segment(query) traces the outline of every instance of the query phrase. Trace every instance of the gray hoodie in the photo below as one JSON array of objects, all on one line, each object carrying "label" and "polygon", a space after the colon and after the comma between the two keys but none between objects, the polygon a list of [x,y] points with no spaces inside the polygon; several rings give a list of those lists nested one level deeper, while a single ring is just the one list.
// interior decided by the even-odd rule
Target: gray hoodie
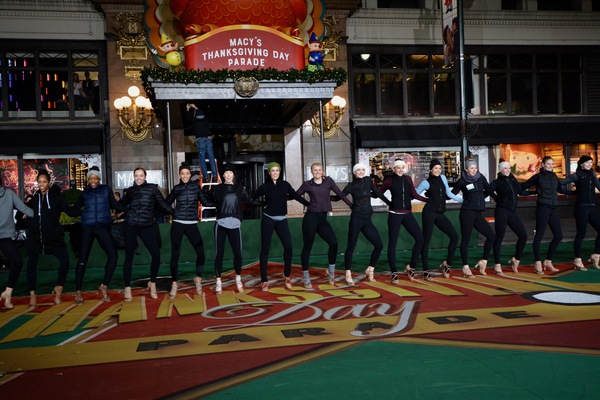
[{"label": "gray hoodie", "polygon": [[25,205],[18,197],[14,191],[0,186],[0,239],[12,238],[15,232],[15,224],[13,212],[15,208],[25,214],[29,217],[33,217],[33,210]]}]

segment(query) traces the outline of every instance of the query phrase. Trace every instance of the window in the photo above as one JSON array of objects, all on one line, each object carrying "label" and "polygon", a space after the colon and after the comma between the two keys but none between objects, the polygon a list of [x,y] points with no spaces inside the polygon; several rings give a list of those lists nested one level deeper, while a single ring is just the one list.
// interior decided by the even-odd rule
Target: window
[{"label": "window", "polygon": [[[540,115],[581,114],[584,108],[583,93],[585,68],[583,54],[561,54],[553,48],[543,48],[544,51],[512,53],[480,54],[474,51],[465,61],[465,79],[466,109],[481,106],[482,113],[513,115]],[[385,46],[379,55],[376,48],[369,48],[369,54],[350,47],[353,115],[416,117],[451,116],[458,114],[459,90],[456,69],[445,68],[443,55],[432,52],[399,48],[397,53],[392,52]],[[502,49],[490,49],[497,52]]]},{"label": "window", "polygon": [[29,42],[9,41],[0,41],[0,118],[7,119],[29,118],[39,120],[57,118],[66,119],[99,117],[103,112],[101,108],[101,59],[105,59],[103,44],[89,43],[90,49],[68,48],[75,46],[81,46],[81,42],[69,44],[36,43],[40,47],[28,49]]}]

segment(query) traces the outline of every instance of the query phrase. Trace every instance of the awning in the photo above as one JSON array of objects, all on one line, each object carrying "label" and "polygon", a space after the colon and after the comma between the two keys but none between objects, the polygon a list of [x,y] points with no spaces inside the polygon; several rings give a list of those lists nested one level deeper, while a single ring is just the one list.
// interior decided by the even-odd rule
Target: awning
[{"label": "awning", "polygon": [[[468,138],[469,145],[495,145],[501,143],[559,142],[595,142],[600,141],[600,117],[578,117],[545,116],[543,117],[498,117],[488,118],[474,117],[469,119],[472,136]],[[385,147],[425,147],[438,146],[443,147],[460,145],[460,137],[455,133],[459,118],[447,119],[401,119],[351,118],[351,127],[355,135],[357,148]]]}]

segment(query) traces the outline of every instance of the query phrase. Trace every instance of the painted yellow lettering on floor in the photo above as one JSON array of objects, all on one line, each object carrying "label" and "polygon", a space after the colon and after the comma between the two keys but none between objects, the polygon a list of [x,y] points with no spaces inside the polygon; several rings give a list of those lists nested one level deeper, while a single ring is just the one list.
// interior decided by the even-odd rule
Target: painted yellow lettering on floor
[{"label": "painted yellow lettering on floor", "polygon": [[[573,307],[547,304],[533,304],[520,307],[496,308],[417,314],[413,311],[410,317],[397,315],[402,310],[396,310],[394,315],[385,315],[366,318],[353,318],[329,321],[322,320],[288,325],[249,327],[222,331],[202,332],[95,342],[57,346],[4,350],[0,351],[0,357],[4,362],[4,371],[9,372],[93,364],[185,356],[287,346],[349,341],[380,335],[396,330],[395,335],[412,335],[441,332],[480,329],[489,329],[516,326],[594,320],[600,315],[600,306],[578,307],[575,313]],[[413,325],[407,324],[408,319],[417,317]]]},{"label": "painted yellow lettering on floor", "polygon": [[82,304],[72,308],[63,313],[60,318],[55,321],[52,325],[41,334],[43,336],[71,331],[77,328],[91,312],[102,304],[104,303],[99,300],[97,301],[87,301]]},{"label": "painted yellow lettering on floor", "polygon": [[0,341],[2,343],[30,338],[32,338],[38,335],[63,315],[67,312],[67,310],[74,306],[74,302],[64,302],[58,305],[51,307],[38,314],[33,318],[10,333]]}]

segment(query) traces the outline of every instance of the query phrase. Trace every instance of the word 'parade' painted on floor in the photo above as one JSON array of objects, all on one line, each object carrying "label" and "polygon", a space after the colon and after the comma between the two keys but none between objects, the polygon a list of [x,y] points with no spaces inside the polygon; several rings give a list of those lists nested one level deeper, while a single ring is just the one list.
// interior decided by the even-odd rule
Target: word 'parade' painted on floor
[{"label": "word 'parade' painted on floor", "polygon": [[[412,283],[405,275],[398,285],[391,283],[389,274],[376,274],[376,282],[368,282],[363,275],[355,276],[356,286],[347,286],[341,274],[335,286],[328,285],[323,270],[312,269],[314,291],[304,289],[299,278],[293,281],[293,290],[285,290],[280,272],[270,275],[269,292],[260,291],[259,265],[253,264],[243,270],[245,292],[236,293],[233,276],[224,276],[223,294],[214,294],[214,280],[204,279],[203,294],[195,294],[193,281],[182,281],[177,295],[173,300],[163,291],[155,301],[142,289],[134,290],[133,302],[122,302],[122,293],[110,291],[111,303],[102,302],[97,293],[85,293],[83,305],[76,305],[67,293],[62,304],[54,305],[51,296],[39,296],[37,308],[28,307],[26,298],[14,298],[15,309],[0,311],[0,371],[5,375],[0,380],[12,379],[24,383],[27,375],[37,371],[55,371],[84,366],[90,368],[135,362],[145,367],[186,357],[203,364],[212,357],[225,354],[229,357],[244,357],[245,365],[241,372],[331,345],[376,339],[401,339],[450,340],[457,343],[478,341],[489,347],[501,345],[530,346],[550,346],[558,351],[600,354],[600,344],[591,339],[573,343],[549,340],[534,341],[530,335],[503,335],[498,333],[540,328],[548,333],[566,323],[597,324],[600,313],[600,283],[571,283],[565,278],[574,271],[565,269],[553,275],[536,275],[531,267],[521,267],[519,273],[505,272],[504,276],[490,275],[467,279],[454,272],[451,280],[436,276],[433,282],[418,279]],[[216,368],[205,377],[207,384],[233,372]],[[294,266],[293,277],[301,276],[300,268]],[[281,271],[281,266],[273,264],[270,271]],[[262,357],[246,357],[259,351]]]}]

